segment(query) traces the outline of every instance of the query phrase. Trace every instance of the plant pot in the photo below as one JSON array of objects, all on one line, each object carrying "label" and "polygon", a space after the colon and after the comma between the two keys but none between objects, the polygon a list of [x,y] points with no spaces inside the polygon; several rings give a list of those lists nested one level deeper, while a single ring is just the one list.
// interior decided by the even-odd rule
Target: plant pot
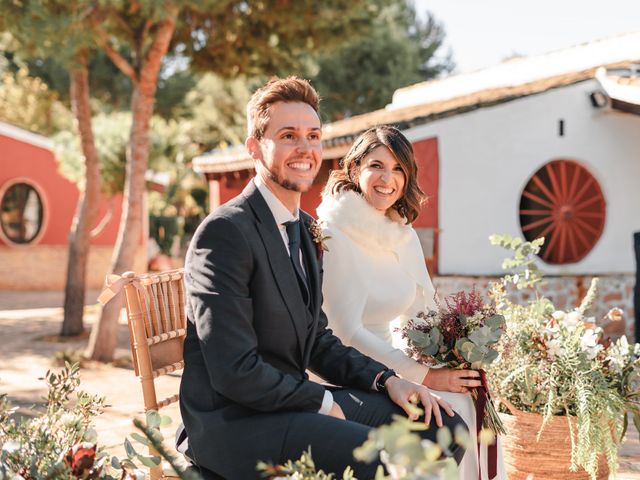
[{"label": "plant pot", "polygon": [[[568,421],[571,420],[575,432],[575,417],[555,416],[548,421],[538,442],[537,437],[544,416],[540,414],[519,411],[510,405],[511,414],[498,413],[507,432],[502,438],[504,461],[509,480],[589,480],[589,474],[579,466],[576,472],[570,471],[571,459],[571,441]],[[605,455],[600,455],[598,463],[597,480],[606,480],[610,474]]]}]

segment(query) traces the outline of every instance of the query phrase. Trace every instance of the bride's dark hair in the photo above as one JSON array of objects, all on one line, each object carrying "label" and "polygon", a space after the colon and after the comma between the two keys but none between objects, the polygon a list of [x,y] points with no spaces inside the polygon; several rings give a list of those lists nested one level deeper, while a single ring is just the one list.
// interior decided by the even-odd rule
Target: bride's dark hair
[{"label": "bride's dark hair", "polygon": [[334,196],[343,191],[354,191],[362,194],[359,185],[359,177],[360,167],[364,158],[375,149],[384,145],[393,155],[404,172],[405,184],[403,196],[392,206],[408,223],[412,223],[418,216],[426,197],[417,182],[417,166],[413,149],[410,142],[406,138],[398,129],[387,125],[380,125],[369,129],[360,135],[355,141],[348,152],[340,163],[340,169],[332,171],[322,194]]}]

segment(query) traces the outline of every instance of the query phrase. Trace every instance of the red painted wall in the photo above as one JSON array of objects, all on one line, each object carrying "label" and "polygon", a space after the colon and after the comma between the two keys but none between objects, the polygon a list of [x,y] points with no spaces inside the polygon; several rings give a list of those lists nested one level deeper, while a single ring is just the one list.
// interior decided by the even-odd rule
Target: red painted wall
[{"label": "red painted wall", "polygon": [[438,201],[439,171],[438,146],[436,137],[412,143],[418,167],[418,183],[429,199],[423,208],[421,213],[414,223],[414,227],[423,227],[438,228]]},{"label": "red painted wall", "polygon": [[[68,243],[68,235],[78,200],[79,192],[75,184],[63,177],[58,171],[58,165],[53,154],[50,150],[0,134],[0,189],[9,184],[14,182],[16,178],[22,178],[35,185],[42,197],[44,216],[43,232],[37,244],[48,245],[63,245]],[[98,223],[113,204],[112,217],[102,232],[92,240],[92,244],[101,245],[113,245],[116,239],[121,210],[121,195],[110,200],[102,198]],[[0,238],[0,248],[8,245]]]},{"label": "red painted wall", "polygon": [[417,228],[434,228],[433,257],[427,259],[427,267],[431,275],[438,274],[439,228],[439,159],[437,138],[431,138],[412,143],[418,167],[418,182],[423,191],[427,196],[427,203],[424,205],[420,214],[413,225]]}]

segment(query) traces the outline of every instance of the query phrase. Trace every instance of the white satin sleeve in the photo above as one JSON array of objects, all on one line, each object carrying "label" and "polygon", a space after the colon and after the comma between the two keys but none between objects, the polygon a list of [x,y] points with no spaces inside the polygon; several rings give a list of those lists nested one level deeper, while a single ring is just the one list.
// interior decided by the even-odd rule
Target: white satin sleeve
[{"label": "white satin sleeve", "polygon": [[429,368],[418,363],[406,355],[403,350],[397,348],[368,329],[363,322],[363,315],[368,296],[366,262],[359,262],[354,257],[355,248],[350,239],[340,232],[325,231],[325,235],[332,236],[327,242],[329,251],[324,253],[323,309],[327,316],[329,326],[344,344],[352,346],[361,352],[393,369],[404,378],[421,384]]}]

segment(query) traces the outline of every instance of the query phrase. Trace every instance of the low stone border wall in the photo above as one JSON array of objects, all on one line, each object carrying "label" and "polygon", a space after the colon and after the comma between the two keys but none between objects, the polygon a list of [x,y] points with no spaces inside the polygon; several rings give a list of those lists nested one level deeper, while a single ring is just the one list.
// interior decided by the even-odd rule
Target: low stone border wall
[{"label": "low stone border wall", "polygon": [[[0,248],[0,289],[5,290],[27,291],[38,290],[63,290],[65,286],[67,266],[68,246],[64,245],[56,246],[37,245],[13,248]],[[87,271],[87,289],[101,289],[104,283],[105,275],[110,272],[111,259],[113,247],[109,246],[96,245],[91,247]],[[134,270],[138,272],[147,272],[146,253],[141,247],[136,258]]]},{"label": "low stone border wall", "polygon": [[[591,310],[588,315],[596,318],[598,324],[603,327],[607,335],[615,337],[624,334],[633,338],[634,326],[633,291],[636,277],[632,274],[598,275],[599,281],[598,295]],[[556,308],[565,310],[578,306],[590,284],[592,276],[547,276],[540,288],[542,294],[552,300]],[[433,282],[439,296],[443,297],[461,290],[467,291],[474,287],[484,295],[488,292],[490,282],[496,281],[499,277],[435,276]],[[604,316],[612,307],[620,307],[624,313],[624,322],[609,322]],[[533,293],[529,290],[522,290],[514,293],[514,301],[526,303],[533,298]]]}]

